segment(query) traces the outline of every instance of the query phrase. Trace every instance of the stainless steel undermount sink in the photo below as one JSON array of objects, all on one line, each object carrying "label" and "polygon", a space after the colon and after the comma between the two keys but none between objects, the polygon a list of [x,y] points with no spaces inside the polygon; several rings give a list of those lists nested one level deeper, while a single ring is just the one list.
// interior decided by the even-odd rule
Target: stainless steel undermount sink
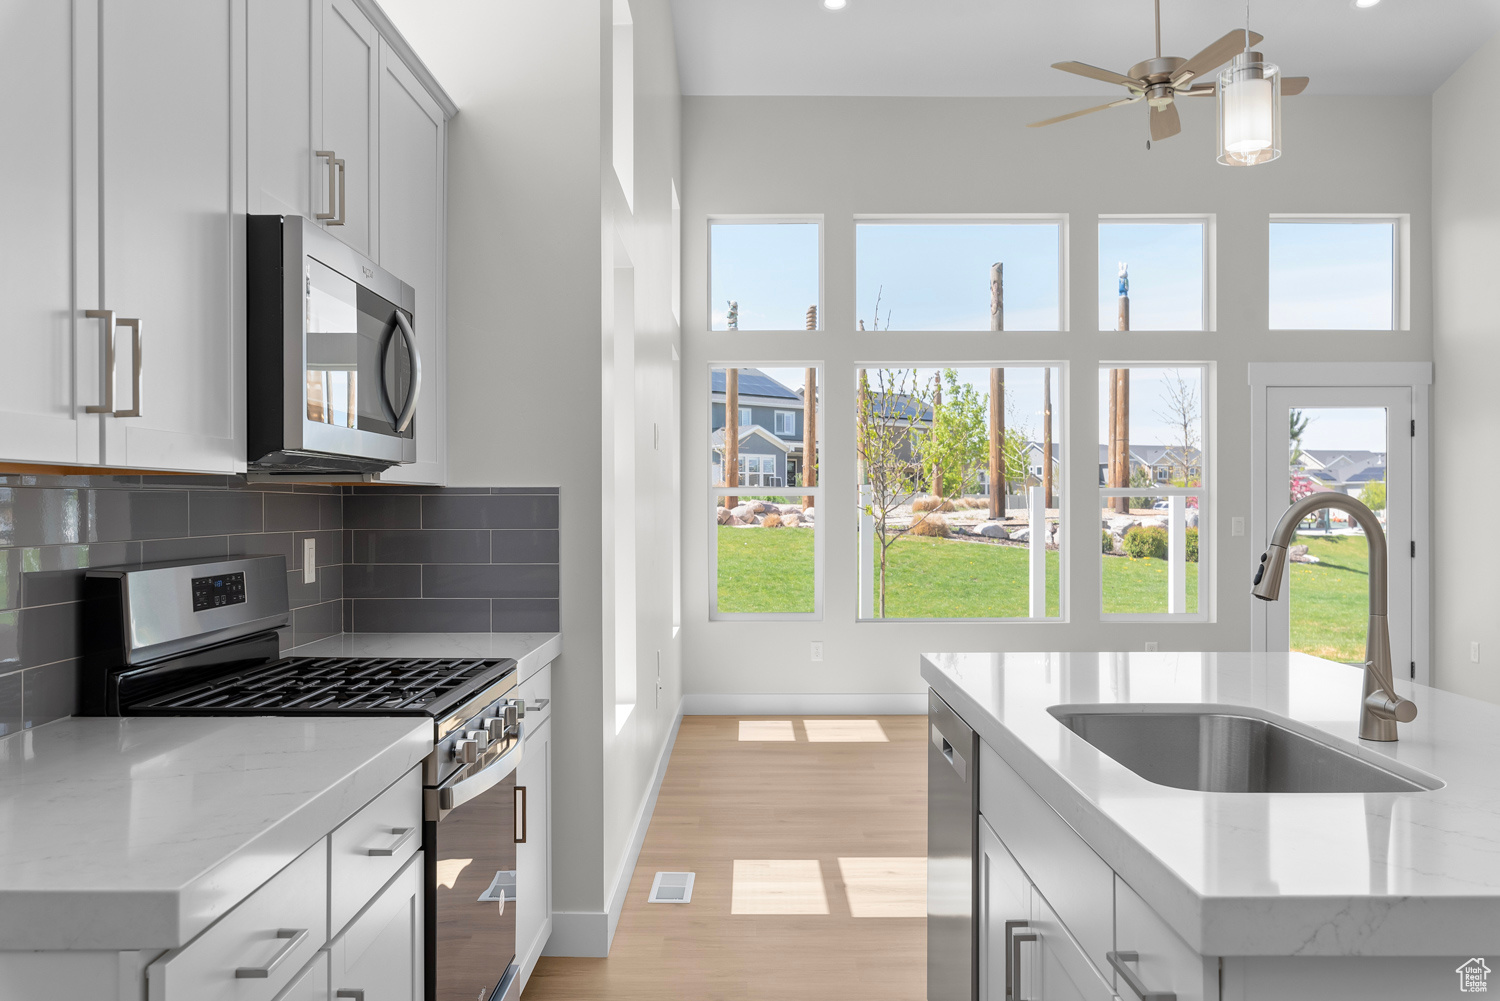
[{"label": "stainless steel undermount sink", "polygon": [[1047,711],[1085,741],[1148,781],[1176,788],[1210,792],[1247,793],[1342,793],[1419,792],[1441,788],[1444,782],[1401,763],[1377,764],[1359,755],[1361,749],[1325,735],[1314,736],[1306,726],[1262,710],[1219,705],[1137,704],[1126,707],[1115,705],[1057,705]]}]

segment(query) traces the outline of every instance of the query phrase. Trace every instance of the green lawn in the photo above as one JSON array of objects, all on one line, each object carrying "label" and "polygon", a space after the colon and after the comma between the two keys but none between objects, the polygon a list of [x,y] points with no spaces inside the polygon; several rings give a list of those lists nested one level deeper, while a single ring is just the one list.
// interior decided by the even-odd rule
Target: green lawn
[{"label": "green lawn", "polygon": [[1318,564],[1290,563],[1291,649],[1340,662],[1363,662],[1368,618],[1368,547],[1364,536],[1335,536],[1331,537],[1298,537],[1295,542],[1308,545],[1310,554],[1321,559]]},{"label": "green lawn", "polygon": [[[1103,588],[1103,611],[1107,613],[1166,613],[1168,609],[1167,561],[1163,559],[1137,559],[1133,557],[1104,555],[1102,568]],[[1186,608],[1189,613],[1198,611],[1198,563],[1189,561],[1186,565]]]},{"label": "green lawn", "polygon": [[797,528],[771,529],[718,526],[718,611],[734,613],[810,613],[814,611],[814,529]]}]

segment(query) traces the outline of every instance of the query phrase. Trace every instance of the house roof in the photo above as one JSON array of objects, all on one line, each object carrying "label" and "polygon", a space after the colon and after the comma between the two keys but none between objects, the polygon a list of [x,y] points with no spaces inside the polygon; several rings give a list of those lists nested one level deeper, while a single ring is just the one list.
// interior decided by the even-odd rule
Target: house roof
[{"label": "house roof", "polygon": [[879,416],[901,418],[929,423],[933,420],[933,409],[931,405],[920,403],[915,397],[905,394],[896,394],[892,393],[882,394],[872,393],[872,406]]},{"label": "house roof", "polygon": [[1376,466],[1371,466],[1357,472],[1349,477],[1346,482],[1356,483],[1381,482],[1386,479],[1386,468],[1383,464]]},{"label": "house roof", "polygon": [[[753,396],[787,400],[802,405],[803,396],[756,368],[739,368],[738,373],[738,391],[743,396]],[[711,393],[722,395],[726,393],[726,369],[714,369],[711,373]]]},{"label": "house roof", "polygon": [[[1183,464],[1183,449],[1179,446],[1169,446],[1158,444],[1144,444],[1131,443],[1130,450],[1132,460],[1140,465],[1153,466],[1165,461],[1170,464]],[[1191,466],[1201,464],[1202,452],[1196,448],[1186,449],[1186,464]],[[1101,465],[1108,461],[1108,445],[1099,444],[1099,461]]]},{"label": "house roof", "polygon": [[[791,448],[786,442],[766,429],[758,425],[751,424],[740,427],[739,440],[742,442],[752,434],[757,434],[772,443],[784,452],[790,452]],[[711,438],[712,451],[722,452],[725,444],[725,429],[721,428],[713,432]]]}]

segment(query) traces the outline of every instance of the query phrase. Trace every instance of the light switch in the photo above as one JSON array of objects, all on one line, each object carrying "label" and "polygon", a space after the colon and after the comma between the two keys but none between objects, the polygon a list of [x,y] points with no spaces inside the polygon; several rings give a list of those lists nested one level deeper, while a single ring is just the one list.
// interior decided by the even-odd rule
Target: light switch
[{"label": "light switch", "polygon": [[304,583],[316,583],[316,539],[310,537],[303,540],[303,575]]},{"label": "light switch", "polygon": [[1480,663],[1480,643],[1476,641],[1471,643],[1470,650],[1470,658],[1473,663]]},{"label": "light switch", "polygon": [[1245,519],[1242,517],[1234,517],[1232,520],[1232,536],[1240,537],[1245,535]]}]

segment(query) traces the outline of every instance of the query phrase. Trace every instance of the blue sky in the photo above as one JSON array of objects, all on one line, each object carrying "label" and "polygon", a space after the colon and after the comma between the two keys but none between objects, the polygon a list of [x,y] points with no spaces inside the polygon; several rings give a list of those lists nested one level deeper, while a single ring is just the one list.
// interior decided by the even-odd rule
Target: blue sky
[{"label": "blue sky", "polygon": [[1387,419],[1386,410],[1377,408],[1303,408],[1303,414],[1310,420],[1302,441],[1302,448],[1315,450],[1332,449],[1337,450],[1348,449],[1384,452],[1387,446],[1386,425]]},{"label": "blue sky", "polygon": [[1277,222],[1270,225],[1270,329],[1356,329],[1391,330],[1393,325],[1393,228],[1391,223],[1325,223]]},{"label": "blue sky", "polygon": [[[1166,389],[1177,373],[1196,393],[1199,420],[1195,423],[1198,447],[1203,447],[1202,422],[1201,415],[1203,411],[1202,369],[1197,367],[1171,368],[1134,367],[1130,371],[1130,441],[1134,444],[1181,445],[1182,433],[1180,427],[1171,426],[1171,416]],[[1100,395],[1098,443],[1107,444],[1108,402],[1109,398],[1107,376],[1109,369],[1101,369],[1099,375]]]},{"label": "blue sky", "polygon": [[1118,266],[1122,261],[1128,265],[1130,282],[1130,328],[1134,330],[1203,330],[1203,223],[1101,223],[1099,227],[1098,293],[1100,330],[1116,330],[1118,313]]}]

